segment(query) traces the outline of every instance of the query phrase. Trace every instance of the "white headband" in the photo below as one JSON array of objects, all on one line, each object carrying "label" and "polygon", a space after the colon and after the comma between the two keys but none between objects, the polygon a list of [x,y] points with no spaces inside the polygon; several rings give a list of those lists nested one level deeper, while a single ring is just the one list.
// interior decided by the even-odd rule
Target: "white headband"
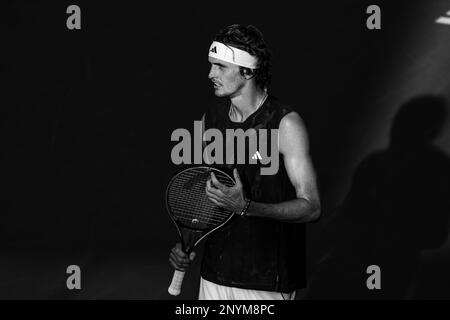
[{"label": "white headband", "polygon": [[254,56],[251,55],[247,52],[231,46],[228,46],[220,42],[214,41],[211,45],[209,51],[209,56],[215,58],[234,64],[252,69],[258,68],[258,59]]}]

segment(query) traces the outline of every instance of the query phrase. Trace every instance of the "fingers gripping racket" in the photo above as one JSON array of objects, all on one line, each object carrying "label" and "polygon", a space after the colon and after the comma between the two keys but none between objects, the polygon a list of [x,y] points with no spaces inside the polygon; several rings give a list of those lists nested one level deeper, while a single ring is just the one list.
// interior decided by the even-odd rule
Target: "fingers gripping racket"
[{"label": "fingers gripping racket", "polygon": [[[167,187],[166,194],[166,204],[168,213],[176,227],[182,243],[182,250],[189,256],[196,245],[204,238],[227,223],[232,217],[234,212],[219,207],[209,200],[204,189],[212,171],[220,183],[228,187],[232,187],[235,183],[234,179],[224,172],[214,168],[201,166],[186,169],[175,175],[170,181]],[[172,281],[167,291],[172,295],[179,295],[181,291],[181,287],[185,272],[183,271],[175,270]]]}]

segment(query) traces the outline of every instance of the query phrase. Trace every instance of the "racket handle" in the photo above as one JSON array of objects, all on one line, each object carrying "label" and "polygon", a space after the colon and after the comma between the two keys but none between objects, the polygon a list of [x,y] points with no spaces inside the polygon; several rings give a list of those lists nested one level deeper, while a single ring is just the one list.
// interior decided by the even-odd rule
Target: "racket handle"
[{"label": "racket handle", "polygon": [[176,296],[180,294],[183,280],[185,273],[184,271],[175,270],[172,280],[172,281],[168,289],[169,294]]}]

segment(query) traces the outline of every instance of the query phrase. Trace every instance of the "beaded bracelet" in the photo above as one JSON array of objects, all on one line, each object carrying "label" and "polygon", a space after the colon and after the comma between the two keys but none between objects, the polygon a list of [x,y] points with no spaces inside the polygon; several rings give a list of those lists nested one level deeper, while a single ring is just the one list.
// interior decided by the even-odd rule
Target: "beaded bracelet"
[{"label": "beaded bracelet", "polygon": [[246,213],[248,209],[251,202],[251,199],[247,199],[246,202],[246,203],[243,209],[240,214],[241,216],[245,216]]}]

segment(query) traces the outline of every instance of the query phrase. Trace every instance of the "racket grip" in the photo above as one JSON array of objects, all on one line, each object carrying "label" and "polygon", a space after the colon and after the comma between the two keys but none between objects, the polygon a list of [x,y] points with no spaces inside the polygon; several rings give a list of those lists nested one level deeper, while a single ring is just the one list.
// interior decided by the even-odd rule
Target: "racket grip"
[{"label": "racket grip", "polygon": [[183,280],[185,273],[184,271],[175,270],[172,280],[172,281],[168,289],[169,294],[176,296],[180,294]]}]

